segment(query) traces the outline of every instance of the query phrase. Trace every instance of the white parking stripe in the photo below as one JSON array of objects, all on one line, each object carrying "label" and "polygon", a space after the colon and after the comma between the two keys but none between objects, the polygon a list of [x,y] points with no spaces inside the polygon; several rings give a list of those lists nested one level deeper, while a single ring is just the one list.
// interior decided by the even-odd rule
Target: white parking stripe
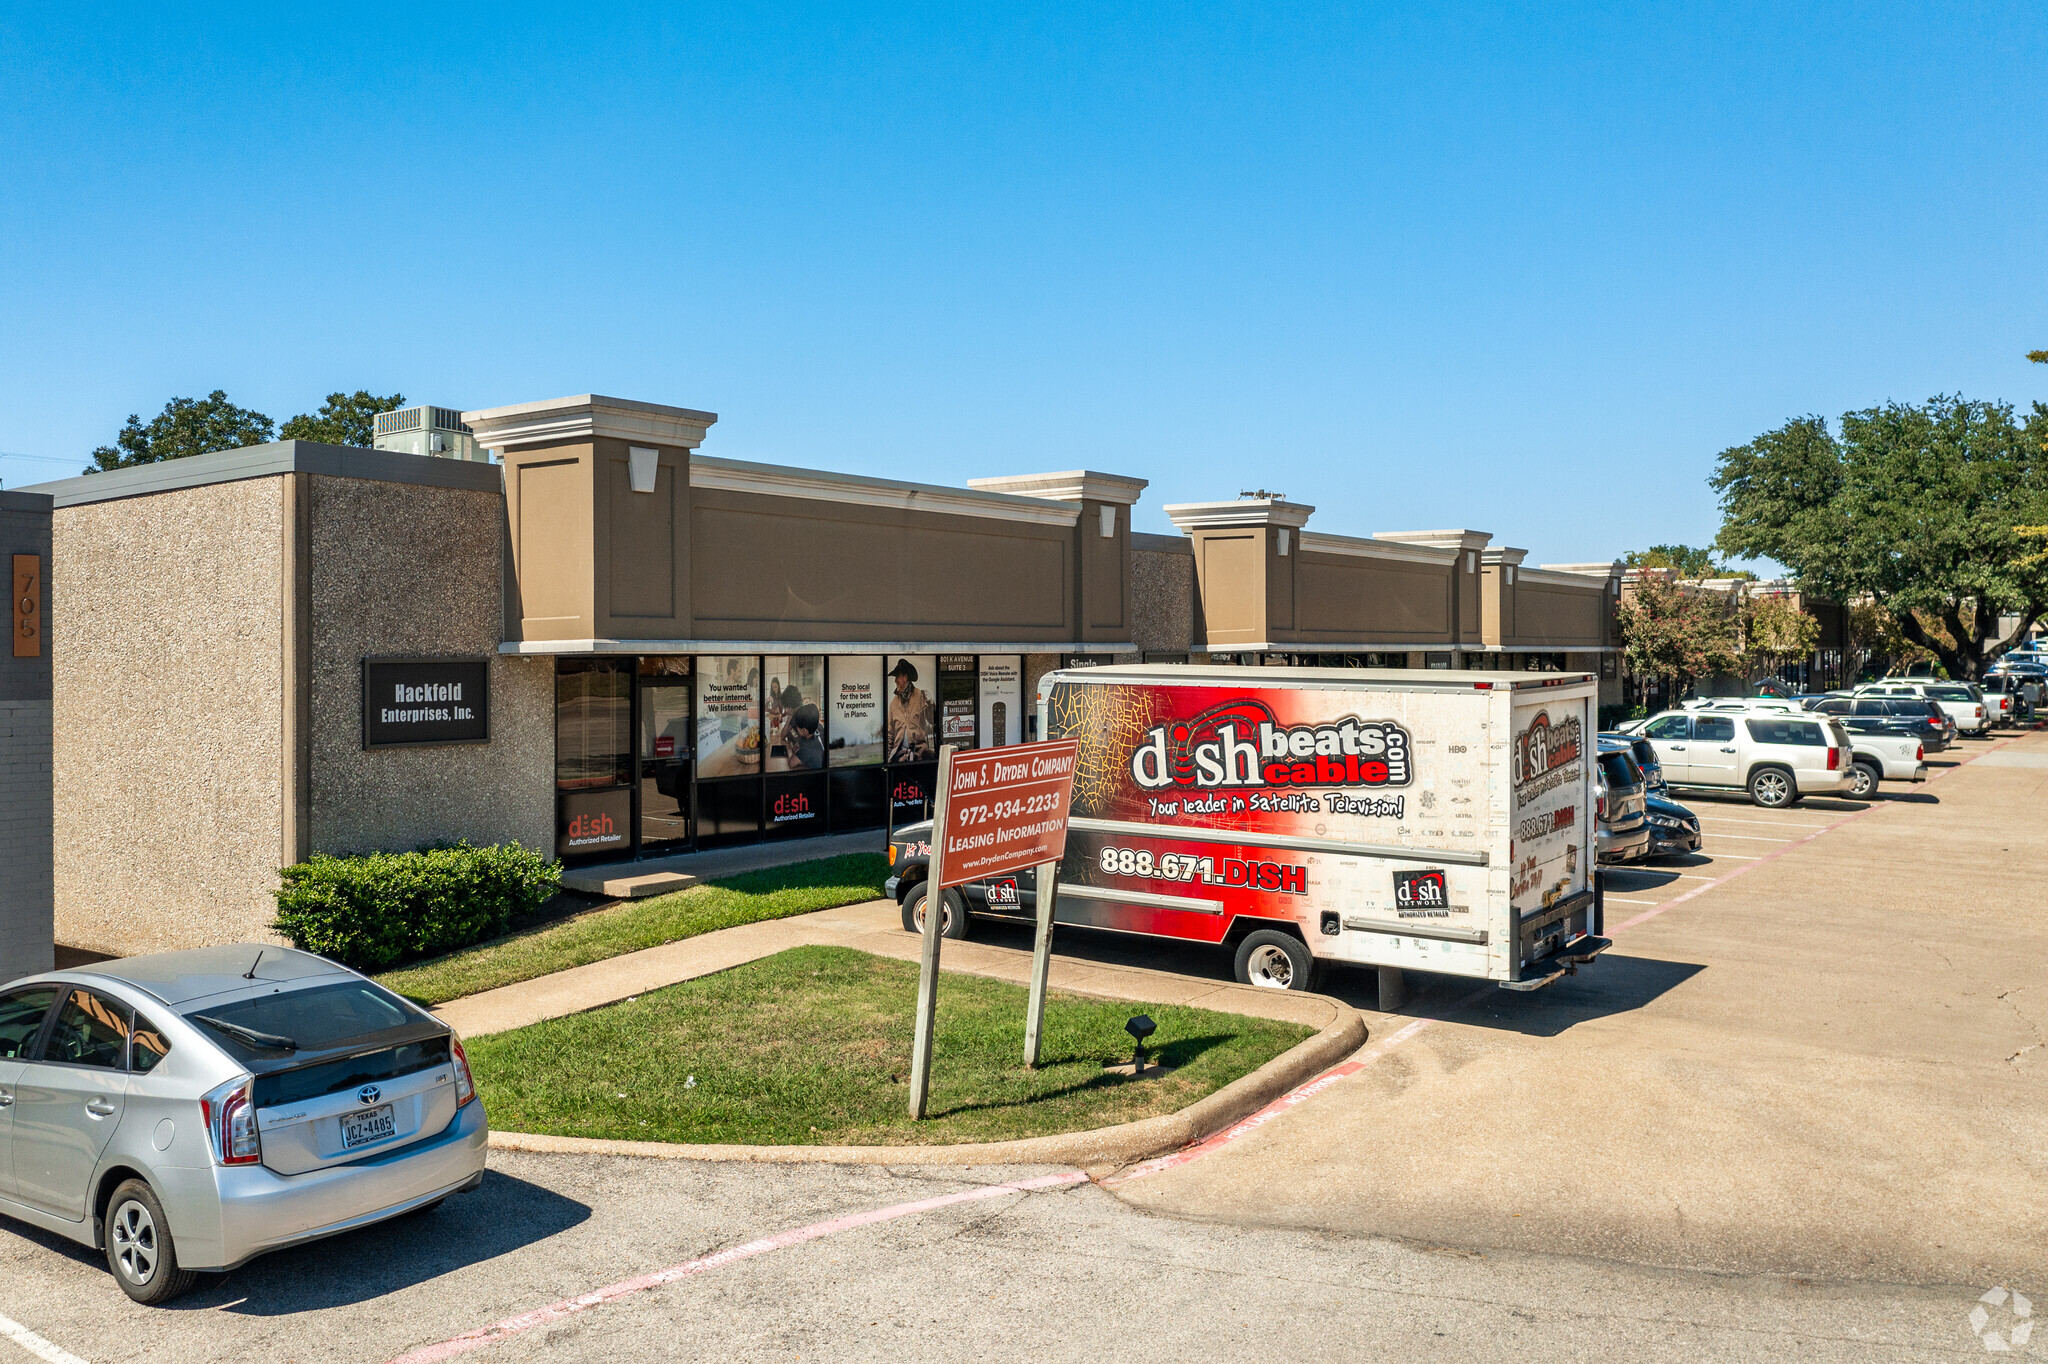
[{"label": "white parking stripe", "polygon": [[1789,843],[1796,840],[1786,838],[1773,838],[1761,836],[1750,836],[1723,834],[1717,834],[1718,837],[1735,841],[1759,841],[1777,843]]},{"label": "white parking stripe", "polygon": [[0,1334],[30,1353],[52,1364],[88,1364],[88,1362],[56,1345],[44,1337],[7,1317],[0,1315]]},{"label": "white parking stripe", "polygon": [[1654,904],[1659,902],[1654,900],[1623,897],[1611,895],[1607,895],[1603,898],[1608,902],[1630,904]]},{"label": "white parking stripe", "polygon": [[1819,829],[1830,827],[1829,825],[1804,824],[1773,820],[1760,820],[1721,816],[1714,814],[1701,814],[1702,821],[1713,820],[1721,822],[1759,825],[1778,828]]}]

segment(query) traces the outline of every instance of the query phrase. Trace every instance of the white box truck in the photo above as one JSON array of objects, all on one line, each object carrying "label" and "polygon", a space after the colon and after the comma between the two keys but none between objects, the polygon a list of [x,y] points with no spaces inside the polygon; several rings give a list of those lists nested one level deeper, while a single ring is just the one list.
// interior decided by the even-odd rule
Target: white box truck
[{"label": "white box truck", "polygon": [[[1310,989],[1326,963],[1431,971],[1528,990],[1552,983],[1604,950],[1602,897],[1595,872],[1597,680],[1586,674],[1142,665],[1063,670],[1046,675],[1039,697],[1040,734],[1081,742],[1067,849],[1058,880],[1055,922],[1213,944],[1233,950],[1239,980],[1279,988]],[[1029,919],[1035,911],[1028,879],[968,888],[947,909],[963,933],[968,912]],[[893,886],[911,923],[922,910],[920,853],[929,831],[905,828],[892,836]]]}]

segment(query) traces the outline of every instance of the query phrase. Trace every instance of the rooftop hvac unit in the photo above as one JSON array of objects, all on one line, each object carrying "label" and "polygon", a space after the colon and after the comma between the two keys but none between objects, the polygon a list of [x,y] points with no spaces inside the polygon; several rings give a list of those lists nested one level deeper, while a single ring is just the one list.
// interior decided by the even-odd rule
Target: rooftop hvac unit
[{"label": "rooftop hvac unit", "polygon": [[488,463],[488,452],[478,447],[470,428],[462,423],[460,411],[428,405],[420,405],[377,414],[374,419],[373,449]]}]

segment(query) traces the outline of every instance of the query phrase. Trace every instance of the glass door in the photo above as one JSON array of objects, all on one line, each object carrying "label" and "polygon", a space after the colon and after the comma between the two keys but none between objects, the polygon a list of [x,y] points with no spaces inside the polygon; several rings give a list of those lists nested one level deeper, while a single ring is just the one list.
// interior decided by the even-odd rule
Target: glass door
[{"label": "glass door", "polygon": [[639,718],[639,846],[642,854],[680,851],[692,840],[692,787],[691,658],[679,656],[641,658],[638,665]]}]

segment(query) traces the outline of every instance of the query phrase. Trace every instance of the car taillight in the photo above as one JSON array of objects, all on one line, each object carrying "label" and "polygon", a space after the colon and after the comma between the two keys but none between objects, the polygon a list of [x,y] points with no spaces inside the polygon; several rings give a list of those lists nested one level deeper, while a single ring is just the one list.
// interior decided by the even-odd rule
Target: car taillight
[{"label": "car taillight", "polygon": [[897,845],[892,843],[888,846],[887,855],[887,864],[893,867],[896,863],[898,852]]},{"label": "car taillight", "polygon": [[450,1041],[458,1104],[458,1109],[475,1098],[475,1087],[465,1052],[458,1038],[451,1034]]},{"label": "car taillight", "polygon": [[1924,761],[1924,745],[1920,745],[1916,744],[1916,761]]},{"label": "car taillight", "polygon": [[1830,746],[1827,751],[1828,755],[1827,770],[1832,771],[1839,770],[1840,764],[1841,750],[1837,747]]},{"label": "car taillight", "polygon": [[1607,797],[1605,793],[1601,791],[1596,798],[1596,817],[1601,820],[1606,820],[1608,811]]},{"label": "car taillight", "polygon": [[211,1090],[200,1099],[203,1120],[215,1158],[222,1166],[256,1165],[261,1159],[260,1138],[253,1101],[253,1077],[246,1076]]}]

